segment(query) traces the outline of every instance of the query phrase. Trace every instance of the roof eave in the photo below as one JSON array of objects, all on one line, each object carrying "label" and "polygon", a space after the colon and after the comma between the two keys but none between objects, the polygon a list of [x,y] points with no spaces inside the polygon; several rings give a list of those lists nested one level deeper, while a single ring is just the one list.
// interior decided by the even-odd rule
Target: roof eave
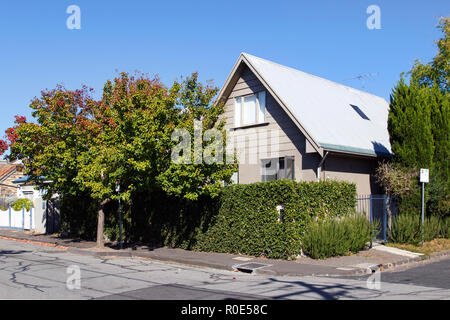
[{"label": "roof eave", "polygon": [[321,144],[321,147],[326,151],[334,153],[353,155],[366,157],[373,158],[387,158],[392,157],[392,153],[380,151],[378,152],[371,150],[367,149],[357,148],[346,146],[326,144]]}]

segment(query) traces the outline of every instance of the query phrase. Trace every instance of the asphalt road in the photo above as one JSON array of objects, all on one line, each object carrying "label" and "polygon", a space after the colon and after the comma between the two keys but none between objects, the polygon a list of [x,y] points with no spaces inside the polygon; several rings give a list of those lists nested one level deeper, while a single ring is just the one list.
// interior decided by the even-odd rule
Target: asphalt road
[{"label": "asphalt road", "polygon": [[397,272],[382,272],[371,277],[373,281],[368,284],[367,277],[342,278],[326,277],[274,277],[164,263],[140,259],[122,258],[101,258],[71,254],[59,249],[0,239],[0,299],[106,299],[187,300],[262,299],[431,299],[450,299],[449,274],[450,259],[424,264],[418,267]]},{"label": "asphalt road", "polygon": [[[405,284],[434,288],[450,289],[450,258],[431,262],[423,262],[407,268],[398,268],[393,271],[386,271],[381,274],[381,281],[383,282],[395,284]],[[352,279],[361,280],[367,280],[368,276],[362,276],[358,277],[352,277]]]}]

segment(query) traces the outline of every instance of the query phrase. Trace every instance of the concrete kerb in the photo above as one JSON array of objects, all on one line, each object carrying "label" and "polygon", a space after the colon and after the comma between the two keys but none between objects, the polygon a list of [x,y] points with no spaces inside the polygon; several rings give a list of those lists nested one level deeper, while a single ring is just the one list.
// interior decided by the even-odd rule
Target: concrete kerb
[{"label": "concrete kerb", "polygon": [[[156,261],[194,266],[211,268],[230,271],[235,271],[232,267],[221,263],[216,263],[212,261],[207,261],[196,259],[186,259],[174,257],[154,256],[150,253],[144,253],[129,251],[107,251],[95,250],[95,247],[85,249],[61,245],[57,243],[53,242],[37,241],[18,237],[4,236],[0,236],[0,239],[10,240],[23,242],[38,245],[54,247],[67,251],[69,253],[88,256],[107,257],[120,257],[137,258]],[[428,260],[435,258],[450,256],[450,250],[442,252],[434,253],[429,256],[410,258],[406,257],[400,261],[378,265],[374,264],[368,268],[362,268],[351,270],[339,270],[339,272],[321,273],[322,272],[305,274],[305,273],[270,269],[263,268],[255,270],[252,274],[258,275],[281,276],[303,276],[307,275],[312,276],[358,276],[371,273],[378,270],[383,271],[397,267]],[[276,261],[273,266],[276,268]]]},{"label": "concrete kerb", "polygon": [[[75,254],[102,257],[124,257],[137,258],[175,264],[180,264],[193,267],[203,267],[223,270],[237,272],[234,267],[208,261],[196,260],[195,261],[183,259],[176,259],[176,257],[172,257],[168,258],[164,257],[153,257],[146,254],[127,252],[104,252],[73,248],[69,248],[67,252]],[[387,269],[391,269],[397,266],[404,265],[414,262],[423,261],[419,258],[404,258],[406,259],[395,263],[382,264],[378,265],[374,264],[368,268],[361,268],[353,270],[335,272],[325,273],[317,272],[319,273],[305,273],[288,271],[288,272],[278,270],[261,268],[262,269],[256,269],[252,274],[256,275],[279,276],[326,276],[330,277],[343,276],[358,276],[372,273],[378,270],[383,271]]]},{"label": "concrete kerb", "polygon": [[115,252],[101,251],[90,250],[86,249],[72,248],[68,248],[66,251],[73,254],[83,255],[88,256],[107,257],[111,256],[112,257],[132,257],[132,253],[131,252],[119,251]]}]

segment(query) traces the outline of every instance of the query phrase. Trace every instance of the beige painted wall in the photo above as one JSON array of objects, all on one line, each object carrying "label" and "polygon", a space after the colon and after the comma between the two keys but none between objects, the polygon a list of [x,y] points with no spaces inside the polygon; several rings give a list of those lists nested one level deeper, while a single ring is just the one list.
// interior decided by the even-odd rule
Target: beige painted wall
[{"label": "beige painted wall", "polygon": [[[226,128],[234,137],[235,146],[237,146],[239,141],[245,141],[245,147],[239,149],[243,155],[239,169],[239,183],[261,182],[261,159],[288,156],[293,156],[295,169],[294,173],[296,181],[307,180],[316,180],[316,169],[320,159],[319,154],[306,153],[306,138],[271,95],[266,90],[266,123],[262,125],[260,124],[252,127],[238,128],[234,128],[234,98],[240,96],[252,94],[265,90],[261,83],[246,66],[242,71],[240,77],[236,82],[225,104],[225,113],[221,117],[226,119]],[[278,145],[278,154],[270,154],[276,150],[273,145]]]},{"label": "beige painted wall", "polygon": [[329,155],[326,159],[322,168],[322,179],[331,179],[348,181],[356,183],[357,189],[357,195],[363,195],[378,194],[382,192],[379,187],[375,182],[374,172],[377,166],[377,160],[368,158],[352,156],[345,156],[336,154]]}]

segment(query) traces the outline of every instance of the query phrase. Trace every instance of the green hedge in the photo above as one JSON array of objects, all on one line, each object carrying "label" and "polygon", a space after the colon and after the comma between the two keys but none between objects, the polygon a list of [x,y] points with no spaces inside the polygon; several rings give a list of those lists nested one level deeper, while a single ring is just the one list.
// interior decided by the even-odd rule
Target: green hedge
[{"label": "green hedge", "polygon": [[33,207],[33,202],[27,198],[20,198],[16,200],[12,206],[12,207],[15,211],[19,211],[23,209],[24,205],[25,207],[25,208],[28,212],[30,209],[32,205]]},{"label": "green hedge", "polygon": [[379,224],[371,224],[364,215],[355,215],[337,219],[336,218],[323,221],[314,221],[309,224],[302,240],[302,247],[306,255],[315,259],[322,259],[330,257],[346,255],[349,253],[355,253],[364,249],[366,245],[371,239],[375,231],[379,228]]},{"label": "green hedge", "polygon": [[[242,185],[233,185],[224,188],[220,201],[220,209],[215,219],[205,233],[199,234],[194,249],[202,251],[210,251],[228,253],[238,253],[271,258],[281,258],[286,259],[295,257],[300,253],[301,241],[306,226],[314,217],[321,220],[334,217],[344,216],[354,211],[356,194],[356,186],[352,183],[334,181],[312,182],[296,182],[288,180],[275,181]],[[281,220],[276,208],[279,204],[284,206],[284,210]]]}]

